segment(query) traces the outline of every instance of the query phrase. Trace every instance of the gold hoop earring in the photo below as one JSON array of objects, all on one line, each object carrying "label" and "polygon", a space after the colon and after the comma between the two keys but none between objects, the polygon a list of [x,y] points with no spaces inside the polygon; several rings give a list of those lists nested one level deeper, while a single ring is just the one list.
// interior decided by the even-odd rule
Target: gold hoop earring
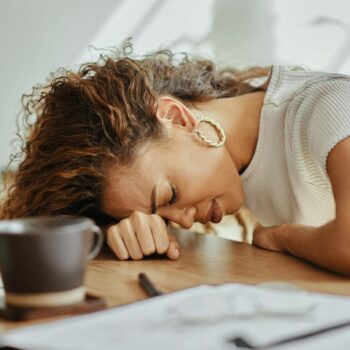
[{"label": "gold hoop earring", "polygon": [[220,147],[225,143],[226,137],[224,131],[220,125],[212,119],[208,117],[198,117],[197,119],[199,123],[202,122],[206,122],[212,125],[217,131],[219,135],[219,141],[212,141],[207,138],[202,132],[198,130],[194,130],[193,132],[199,136],[203,142],[207,144],[212,147]]}]

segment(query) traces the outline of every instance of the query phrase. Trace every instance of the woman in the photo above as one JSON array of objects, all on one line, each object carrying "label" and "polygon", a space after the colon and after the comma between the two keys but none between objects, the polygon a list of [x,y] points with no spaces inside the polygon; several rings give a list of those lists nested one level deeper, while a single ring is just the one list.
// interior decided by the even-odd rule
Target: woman
[{"label": "woman", "polygon": [[[236,214],[243,204],[254,213],[261,224],[254,231],[253,244],[266,249],[287,252],[338,272],[350,274],[350,170],[350,77],[343,75],[308,71],[280,66],[239,71],[231,68],[219,69],[209,60],[191,59],[186,55],[178,62],[170,51],[162,51],[136,59],[125,52],[132,46],[126,41],[122,51],[113,56],[102,56],[99,62],[83,65],[78,72],[62,71],[45,86],[37,86],[31,95],[24,96],[28,133],[19,168],[2,208],[2,219],[38,215],[76,214],[90,216],[104,227],[108,244],[119,259],[139,259],[156,252],[177,260],[180,247],[174,238],[168,236],[165,220],[172,220],[187,229],[195,222],[219,222],[224,214]],[[31,115],[37,115],[37,121],[30,123]]]}]

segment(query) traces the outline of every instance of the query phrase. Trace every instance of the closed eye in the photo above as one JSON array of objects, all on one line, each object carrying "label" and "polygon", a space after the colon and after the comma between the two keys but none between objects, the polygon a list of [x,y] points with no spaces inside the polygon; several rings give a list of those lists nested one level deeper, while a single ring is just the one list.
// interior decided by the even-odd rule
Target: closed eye
[{"label": "closed eye", "polygon": [[168,205],[172,205],[176,202],[177,198],[177,192],[174,186],[172,184],[171,186],[172,192],[172,196],[168,204]]},{"label": "closed eye", "polygon": [[[170,200],[167,204],[167,206],[170,206],[176,202],[177,198],[177,192],[174,186],[171,183],[172,195],[172,196]],[[165,222],[168,227],[169,221],[169,220],[165,218],[162,219],[165,221]]]}]

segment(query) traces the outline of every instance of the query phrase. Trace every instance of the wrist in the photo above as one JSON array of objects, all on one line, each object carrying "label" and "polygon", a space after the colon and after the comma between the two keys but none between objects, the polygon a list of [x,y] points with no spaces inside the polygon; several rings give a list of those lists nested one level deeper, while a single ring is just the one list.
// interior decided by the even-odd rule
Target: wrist
[{"label": "wrist", "polygon": [[286,244],[287,239],[285,238],[288,237],[288,231],[290,224],[282,224],[275,227],[277,228],[274,231],[274,238],[277,243],[277,244],[281,250],[282,251],[288,251]]}]

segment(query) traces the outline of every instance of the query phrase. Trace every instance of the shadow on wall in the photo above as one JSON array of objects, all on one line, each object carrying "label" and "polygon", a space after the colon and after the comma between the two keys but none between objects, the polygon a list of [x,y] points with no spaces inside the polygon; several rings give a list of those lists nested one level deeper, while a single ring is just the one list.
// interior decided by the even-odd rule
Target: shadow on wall
[{"label": "shadow on wall", "polygon": [[274,30],[276,19],[272,0],[252,0],[248,1],[234,0],[215,0],[213,3],[211,28],[207,35],[199,39],[194,38],[188,34],[179,37],[172,45],[173,48],[185,44],[190,46],[192,52],[203,52],[205,48],[209,46],[215,57],[219,59],[222,63],[231,65],[239,68],[254,65],[269,65],[276,61],[275,53],[276,41]]},{"label": "shadow on wall", "polygon": [[273,12],[273,4],[271,0],[262,1],[258,0],[243,1],[237,0],[215,0],[213,11],[214,16],[213,20],[212,29],[207,39],[212,43],[215,54],[221,59],[226,62],[237,66],[256,65],[268,65],[275,61],[274,52],[276,45],[274,35],[274,30],[275,18]]}]

